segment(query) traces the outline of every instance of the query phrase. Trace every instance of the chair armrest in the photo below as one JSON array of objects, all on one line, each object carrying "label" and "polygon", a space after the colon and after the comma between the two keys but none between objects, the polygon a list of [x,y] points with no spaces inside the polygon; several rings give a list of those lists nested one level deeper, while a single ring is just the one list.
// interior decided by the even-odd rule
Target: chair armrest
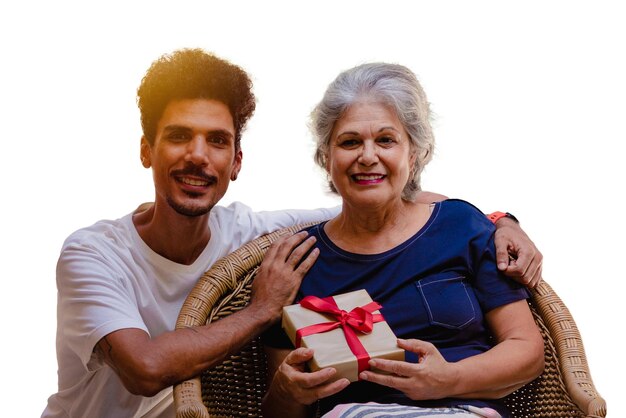
[{"label": "chair armrest", "polygon": [[[260,264],[266,251],[273,242],[282,236],[292,234],[313,223],[285,228],[260,237],[246,244],[232,253],[219,260],[202,275],[183,304],[176,323],[176,329],[200,326],[211,322],[245,307],[249,300],[247,293],[257,267]],[[209,418],[210,416],[202,400],[202,386],[200,376],[174,385],[174,400],[177,418]],[[233,296],[238,294],[243,291],[245,303],[240,302],[234,306],[229,306]],[[219,317],[212,316],[217,311],[221,312]]]},{"label": "chair armrest", "polygon": [[533,301],[538,312],[543,318],[546,326],[552,336],[558,356],[562,375],[567,391],[576,405],[590,417],[606,417],[606,402],[598,393],[592,381],[581,336],[573,318],[567,307],[555,292],[546,282],[542,281],[532,292]]}]

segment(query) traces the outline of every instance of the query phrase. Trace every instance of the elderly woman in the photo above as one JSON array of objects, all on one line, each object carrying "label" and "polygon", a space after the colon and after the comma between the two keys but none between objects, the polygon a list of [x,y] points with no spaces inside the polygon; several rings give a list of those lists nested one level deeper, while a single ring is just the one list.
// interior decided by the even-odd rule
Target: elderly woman
[{"label": "elderly woman", "polygon": [[388,373],[361,372],[359,381],[351,384],[345,379],[334,379],[335,370],[331,368],[307,373],[305,364],[312,356],[312,349],[301,348],[291,351],[274,329],[266,337],[272,380],[263,405],[266,417],[304,417],[312,415],[314,403],[330,417],[351,416],[358,411],[364,417],[367,410],[374,416],[507,416],[508,412],[499,399],[537,377],[543,369],[543,343],[526,302],[527,290],[498,272],[493,237],[495,228],[476,207],[460,200],[447,200],[432,204],[415,203],[414,199],[420,188],[420,174],[432,156],[434,144],[427,99],[414,74],[404,66],[388,64],[365,64],[343,72],[330,84],[322,101],[312,113],[312,127],[317,139],[316,161],[329,174],[331,187],[343,198],[342,212],[335,218],[310,228],[309,233],[316,237],[320,256],[301,284],[298,299],[308,295],[324,297],[364,288],[382,306],[385,319],[399,338],[398,345],[406,351],[406,361],[370,360],[370,365]]}]

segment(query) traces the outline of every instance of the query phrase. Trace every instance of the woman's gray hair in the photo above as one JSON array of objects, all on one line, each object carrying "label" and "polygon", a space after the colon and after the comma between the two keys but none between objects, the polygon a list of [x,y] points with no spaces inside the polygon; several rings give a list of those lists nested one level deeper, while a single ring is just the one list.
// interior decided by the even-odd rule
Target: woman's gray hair
[{"label": "woman's gray hair", "polygon": [[[321,101],[312,111],[310,126],[316,141],[315,162],[326,171],[329,148],[332,132],[336,123],[351,105],[361,100],[373,100],[378,101],[392,108],[408,134],[411,145],[417,152],[417,157],[409,179],[401,195],[404,200],[412,201],[421,189],[420,178],[422,170],[432,157],[434,149],[434,138],[430,122],[431,114],[427,98],[414,73],[402,65],[383,63],[368,63],[344,71],[329,85]],[[337,192],[331,180],[330,187],[332,191]]]}]

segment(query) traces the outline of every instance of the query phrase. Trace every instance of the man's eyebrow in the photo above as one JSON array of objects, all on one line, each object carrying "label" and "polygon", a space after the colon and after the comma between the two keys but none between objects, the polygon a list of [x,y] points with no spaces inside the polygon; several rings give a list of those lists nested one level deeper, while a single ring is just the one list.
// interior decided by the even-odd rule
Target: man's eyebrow
[{"label": "man's eyebrow", "polygon": [[173,124],[175,125],[168,125],[164,127],[164,131],[191,131],[191,129],[185,126],[181,125],[177,125]]},{"label": "man's eyebrow", "polygon": [[[187,126],[174,124],[172,125],[168,125],[163,128],[165,132],[180,131],[186,132],[190,132],[193,130]],[[206,131],[206,133],[213,134],[221,134],[226,136],[230,138],[234,138],[234,134],[228,130],[224,129],[211,129]]]},{"label": "man's eyebrow", "polygon": [[233,133],[227,130],[223,129],[215,129],[211,130],[206,131],[211,134],[221,134],[229,137],[230,138],[234,138],[234,137]]}]

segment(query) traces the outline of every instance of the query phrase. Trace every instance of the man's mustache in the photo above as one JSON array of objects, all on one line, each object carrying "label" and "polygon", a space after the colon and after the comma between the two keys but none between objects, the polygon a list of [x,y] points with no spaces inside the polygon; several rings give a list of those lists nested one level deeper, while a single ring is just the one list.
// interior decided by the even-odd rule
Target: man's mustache
[{"label": "man's mustache", "polygon": [[192,176],[203,180],[209,183],[217,183],[217,177],[209,174],[205,173],[201,167],[193,164],[187,164],[183,169],[175,170],[172,173],[173,176]]}]

